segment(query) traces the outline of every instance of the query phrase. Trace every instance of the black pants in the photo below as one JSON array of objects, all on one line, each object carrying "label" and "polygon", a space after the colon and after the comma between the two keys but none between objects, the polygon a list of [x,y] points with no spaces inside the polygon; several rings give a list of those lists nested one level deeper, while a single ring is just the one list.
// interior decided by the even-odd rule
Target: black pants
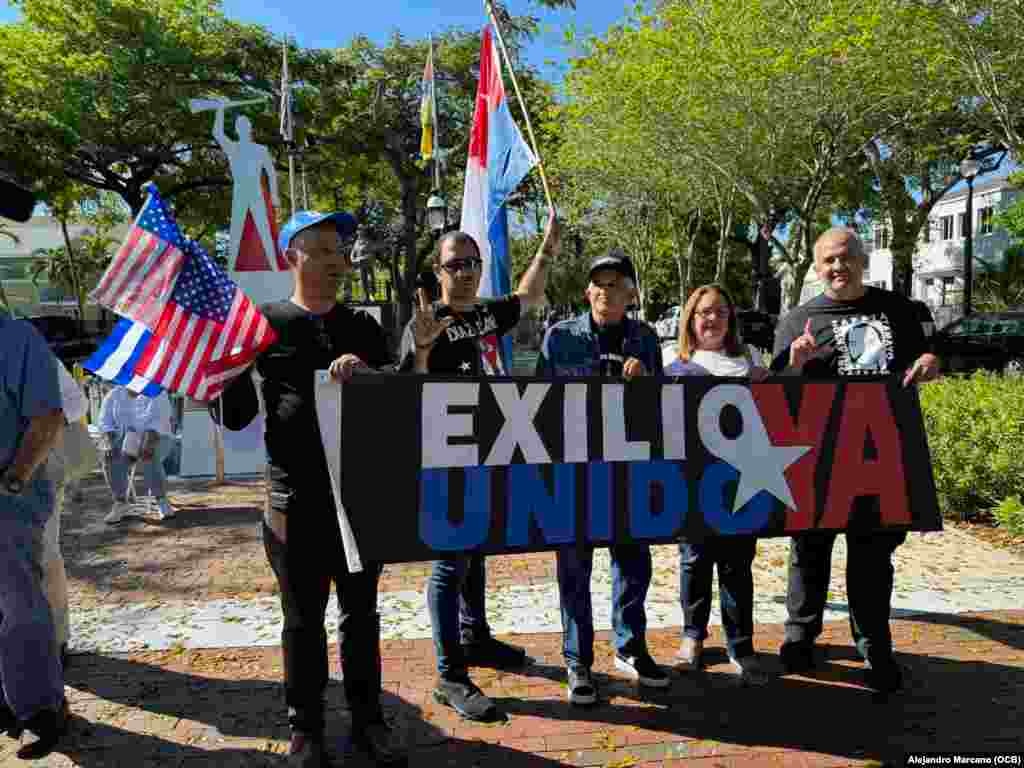
[{"label": "black pants", "polygon": [[752,536],[710,536],[700,543],[684,540],[680,541],[680,597],[684,623],[683,634],[695,640],[705,640],[711,610],[713,569],[718,566],[719,596],[723,627],[726,636],[729,655],[735,659],[753,655],[753,586],[752,565],[756,552],[756,538]]},{"label": "black pants", "polygon": [[324,623],[332,582],[336,588],[339,607],[339,646],[345,693],[355,730],[381,719],[381,666],[377,604],[377,589],[382,566],[366,563],[364,572],[352,574],[348,571],[332,503],[328,515],[324,509],[288,509],[287,544],[283,544],[264,523],[263,536],[266,553],[279,585],[284,622],[282,637],[285,694],[291,728],[318,735],[324,730],[324,695],[329,678],[327,638]]},{"label": "black pants", "polygon": [[[894,577],[892,554],[906,539],[905,532],[877,531],[859,534],[846,533],[847,557],[846,581],[851,632],[858,650],[863,658],[875,664],[889,662],[892,657],[892,638],[889,625]],[[823,617],[831,569],[831,558],[836,532],[814,532],[795,535],[791,541],[788,571],[786,642],[812,642],[821,634]]]}]

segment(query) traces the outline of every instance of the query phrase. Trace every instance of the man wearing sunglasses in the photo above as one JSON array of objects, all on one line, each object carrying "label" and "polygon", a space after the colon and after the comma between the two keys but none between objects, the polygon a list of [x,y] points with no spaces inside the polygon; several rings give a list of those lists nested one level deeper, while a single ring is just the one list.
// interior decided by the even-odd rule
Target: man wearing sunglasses
[{"label": "man wearing sunglasses", "polygon": [[[547,264],[560,253],[560,226],[551,210],[542,245],[514,293],[493,299],[477,299],[483,265],[480,250],[473,237],[463,232],[450,232],[440,238],[433,262],[441,293],[440,302],[431,305],[426,290],[420,288],[417,312],[403,333],[399,370],[404,372],[473,376],[506,374],[497,350],[502,336],[517,326],[523,308],[543,304]],[[501,718],[495,704],[469,679],[468,667],[472,665],[509,669],[523,666],[527,660],[523,649],[502,643],[491,636],[486,618],[484,557],[480,555],[458,555],[435,561],[428,586],[428,600],[439,678],[433,697],[469,720],[490,721]]]},{"label": "man wearing sunglasses", "polygon": [[[287,764],[299,768],[326,767],[324,695],[328,680],[328,651],[324,620],[333,581],[339,605],[339,646],[346,698],[351,713],[353,741],[380,763],[396,763],[404,757],[381,713],[380,621],[377,612],[377,588],[382,567],[368,562],[362,573],[350,573],[347,569],[326,459],[322,450],[315,408],[314,373],[327,368],[335,378],[347,381],[358,367],[390,368],[392,364],[384,331],[373,318],[336,302],[340,280],[352,268],[350,256],[357,222],[350,214],[300,211],[282,228],[278,244],[290,267],[295,286],[290,299],[264,304],[260,309],[279,337],[256,361],[266,413],[267,495],[263,536],[266,554],[279,584],[284,624],[282,635],[285,696],[291,733]],[[225,427],[235,430],[245,428],[259,412],[259,399],[251,376],[241,375],[223,394]]]}]

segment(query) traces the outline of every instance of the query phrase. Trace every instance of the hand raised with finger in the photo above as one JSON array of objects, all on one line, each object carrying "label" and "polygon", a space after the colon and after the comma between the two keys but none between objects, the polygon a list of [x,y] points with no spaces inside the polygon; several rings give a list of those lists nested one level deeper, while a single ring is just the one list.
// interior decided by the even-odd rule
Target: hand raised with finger
[{"label": "hand raised with finger", "polygon": [[436,344],[437,340],[449,325],[453,322],[454,318],[450,317],[438,320],[426,294],[425,290],[421,289],[417,292],[419,299],[419,306],[413,319],[412,328],[413,339],[418,350],[428,350]]},{"label": "hand raised with finger", "polygon": [[790,358],[789,363],[791,367],[798,368],[802,368],[807,361],[813,358],[817,351],[817,346],[816,341],[811,329],[811,321],[809,318],[806,322],[803,334],[793,341],[790,347]]}]

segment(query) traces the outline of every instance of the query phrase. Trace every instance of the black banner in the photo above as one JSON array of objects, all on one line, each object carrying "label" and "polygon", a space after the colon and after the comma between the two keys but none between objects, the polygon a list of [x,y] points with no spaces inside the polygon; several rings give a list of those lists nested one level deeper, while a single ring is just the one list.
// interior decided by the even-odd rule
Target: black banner
[{"label": "black banner", "polygon": [[601,546],[626,541],[670,542],[683,533],[696,539],[710,534],[776,536],[809,529],[941,530],[929,453],[916,388],[903,388],[897,379],[873,381],[815,381],[780,376],[759,384],[722,378],[642,379],[627,383],[591,378],[546,380],[535,378],[438,379],[407,376],[358,377],[340,389],[340,451],[327,451],[338,457],[341,502],[363,561],[394,562],[429,560],[444,554],[473,550],[492,554],[547,550],[574,543]]}]

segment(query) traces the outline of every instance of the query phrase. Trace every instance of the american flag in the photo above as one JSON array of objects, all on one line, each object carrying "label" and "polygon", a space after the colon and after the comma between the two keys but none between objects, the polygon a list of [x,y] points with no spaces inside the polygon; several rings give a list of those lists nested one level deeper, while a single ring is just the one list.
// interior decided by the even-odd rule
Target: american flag
[{"label": "american flag", "polygon": [[125,241],[114,257],[92,294],[95,301],[117,313],[140,323],[150,330],[154,330],[171,295],[185,259],[183,251],[184,240],[172,215],[154,186],[150,184],[148,198],[132,226]]},{"label": "american flag", "polygon": [[137,374],[168,389],[202,401],[214,399],[229,381],[243,371],[260,353],[274,342],[276,335],[266,319],[240,289],[209,256],[199,243],[189,240],[184,245],[186,260],[172,294],[155,326],[153,336],[136,365]]}]

